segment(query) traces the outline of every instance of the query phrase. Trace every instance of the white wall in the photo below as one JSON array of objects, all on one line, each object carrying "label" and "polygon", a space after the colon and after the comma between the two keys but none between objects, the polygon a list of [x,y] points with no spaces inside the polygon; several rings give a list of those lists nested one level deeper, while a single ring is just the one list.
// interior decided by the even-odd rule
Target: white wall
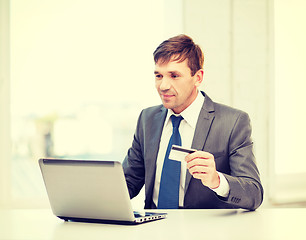
[{"label": "white wall", "polygon": [[[277,161],[275,165],[277,173],[287,173],[306,172],[306,157],[301,150],[305,149],[306,127],[306,70],[306,13],[306,1],[302,0],[294,0],[290,1],[275,1],[275,95],[275,117],[276,121],[275,132],[275,145],[276,149],[275,154]],[[295,164],[288,164],[289,159],[291,163],[293,158]],[[296,165],[300,166],[297,169]]]},{"label": "white wall", "polygon": [[274,35],[275,51],[274,56],[275,74],[273,102],[275,110],[273,116],[275,124],[271,130],[274,141],[273,147],[274,149],[273,161],[270,168],[273,169],[270,174],[272,186],[271,187],[271,201],[277,203],[306,201],[306,156],[304,152],[305,147],[306,125],[306,96],[305,92],[306,88],[306,27],[305,29],[306,17],[305,13],[306,7],[306,1],[302,0],[274,0]]},{"label": "white wall", "polygon": [[249,113],[252,122],[254,143],[257,160],[261,173],[264,185],[267,185],[267,179],[269,156],[269,113],[270,109],[269,104],[270,81],[269,76],[270,65],[269,64],[270,53],[269,30],[269,12],[271,7],[268,0],[221,0],[217,1],[203,0],[186,0],[184,17],[185,19],[185,32],[194,37],[195,41],[199,43],[203,49],[205,54],[203,90],[216,101],[239,108]]},{"label": "white wall", "polygon": [[9,28],[7,24],[9,17],[8,13],[9,5],[9,0],[0,0],[0,197],[0,206],[4,206],[8,204],[9,186],[9,163],[8,159],[10,159],[10,142],[7,140],[10,139],[10,133],[9,129],[10,115],[9,108],[6,106],[9,106],[9,46]]}]

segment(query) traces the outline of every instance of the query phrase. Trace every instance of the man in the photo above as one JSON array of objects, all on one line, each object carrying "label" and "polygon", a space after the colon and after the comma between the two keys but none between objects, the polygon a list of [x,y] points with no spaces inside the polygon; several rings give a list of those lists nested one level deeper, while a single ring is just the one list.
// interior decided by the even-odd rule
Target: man
[{"label": "man", "polygon": [[[162,105],[148,108],[142,111],[139,118],[133,142],[123,163],[124,172],[131,199],[135,197],[145,183],[145,208],[241,208],[253,210],[259,207],[263,199],[263,190],[253,152],[253,143],[251,139],[251,129],[249,117],[245,112],[213,102],[206,93],[197,90],[203,79],[203,67],[204,59],[203,54],[199,46],[195,44],[191,38],[185,35],[180,35],[169,39],[160,44],[154,52],[156,88],[162,100]],[[198,150],[187,155],[181,162],[169,159],[169,153],[173,144]]]}]

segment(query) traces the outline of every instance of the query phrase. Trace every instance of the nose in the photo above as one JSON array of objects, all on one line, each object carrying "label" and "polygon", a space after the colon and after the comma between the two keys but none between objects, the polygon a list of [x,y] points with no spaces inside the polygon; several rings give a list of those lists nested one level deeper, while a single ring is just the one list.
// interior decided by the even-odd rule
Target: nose
[{"label": "nose", "polygon": [[164,77],[161,81],[160,84],[160,86],[159,87],[161,91],[166,91],[170,89],[171,87],[171,83],[169,78]]}]

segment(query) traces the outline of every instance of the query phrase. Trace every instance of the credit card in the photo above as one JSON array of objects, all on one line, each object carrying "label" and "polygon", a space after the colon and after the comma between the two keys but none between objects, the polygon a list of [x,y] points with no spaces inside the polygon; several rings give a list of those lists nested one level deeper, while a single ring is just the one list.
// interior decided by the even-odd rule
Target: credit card
[{"label": "credit card", "polygon": [[185,148],[181,146],[176,145],[172,145],[172,147],[169,155],[169,159],[183,162],[184,161],[186,156],[189,154],[194,152],[198,150],[193,149]]}]

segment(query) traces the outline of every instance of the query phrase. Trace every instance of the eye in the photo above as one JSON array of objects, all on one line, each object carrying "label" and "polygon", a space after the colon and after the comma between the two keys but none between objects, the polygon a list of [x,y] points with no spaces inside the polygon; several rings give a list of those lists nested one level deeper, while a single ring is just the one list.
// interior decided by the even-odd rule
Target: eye
[{"label": "eye", "polygon": [[171,74],[171,78],[175,79],[179,77],[179,75],[175,74]]},{"label": "eye", "polygon": [[155,74],[155,79],[157,80],[161,80],[163,76],[160,74]]}]

